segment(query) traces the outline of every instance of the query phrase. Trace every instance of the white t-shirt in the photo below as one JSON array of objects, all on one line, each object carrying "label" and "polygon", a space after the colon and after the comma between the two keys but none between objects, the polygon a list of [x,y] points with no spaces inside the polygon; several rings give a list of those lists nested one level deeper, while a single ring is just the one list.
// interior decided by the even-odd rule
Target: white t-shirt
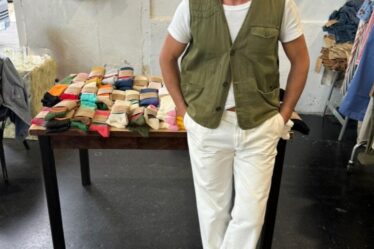
[{"label": "white t-shirt", "polygon": [[[182,0],[178,7],[168,28],[169,34],[176,40],[181,43],[186,44],[190,42],[191,38],[190,19],[189,0]],[[280,32],[280,40],[283,44],[294,40],[303,34],[299,13],[296,5],[293,0],[285,0],[285,9],[283,17],[283,20]],[[244,21],[252,2],[250,1],[240,5],[223,5],[224,11],[232,40],[234,42]],[[225,105],[225,109],[229,109],[235,106],[235,102],[233,84],[231,84],[228,96]]]}]

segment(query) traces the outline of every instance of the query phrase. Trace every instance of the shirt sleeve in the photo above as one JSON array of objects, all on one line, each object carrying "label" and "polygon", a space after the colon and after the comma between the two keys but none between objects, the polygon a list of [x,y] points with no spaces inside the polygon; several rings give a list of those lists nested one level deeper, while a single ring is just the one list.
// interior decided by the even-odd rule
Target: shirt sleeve
[{"label": "shirt sleeve", "polygon": [[285,3],[285,7],[281,29],[280,40],[282,43],[286,43],[294,40],[300,37],[303,33],[303,29],[301,24],[301,20],[300,16],[299,11],[294,1],[295,0],[286,0]]},{"label": "shirt sleeve", "polygon": [[180,43],[187,44],[189,43],[191,39],[190,18],[189,1],[187,0],[182,0],[182,1],[177,8],[173,18],[168,28],[168,31],[171,36]]}]

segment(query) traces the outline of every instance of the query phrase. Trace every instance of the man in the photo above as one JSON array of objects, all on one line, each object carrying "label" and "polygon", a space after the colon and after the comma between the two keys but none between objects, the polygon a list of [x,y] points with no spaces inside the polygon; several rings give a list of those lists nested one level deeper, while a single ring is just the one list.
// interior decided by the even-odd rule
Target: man
[{"label": "man", "polygon": [[[165,41],[160,57],[160,64],[165,83],[177,107],[178,115],[183,116],[188,138],[202,241],[204,249],[251,249],[256,247],[262,228],[276,153],[276,146],[280,138],[292,125],[289,119],[304,87],[309,67],[309,59],[297,9],[293,0],[182,0],[168,29],[169,33]],[[283,105],[279,106],[279,79],[278,40],[281,42],[291,65]],[[179,74],[178,59],[185,50],[181,63],[181,71]]]}]

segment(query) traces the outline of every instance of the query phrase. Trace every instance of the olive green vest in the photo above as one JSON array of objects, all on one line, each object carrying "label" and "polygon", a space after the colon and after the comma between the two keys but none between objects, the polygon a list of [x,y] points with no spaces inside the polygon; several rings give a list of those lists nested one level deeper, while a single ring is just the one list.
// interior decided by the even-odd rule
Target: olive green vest
[{"label": "olive green vest", "polygon": [[217,128],[220,122],[231,83],[234,83],[234,93],[239,127],[243,129],[249,129],[257,126],[277,113],[279,108],[279,72],[278,43],[284,8],[285,0],[252,0],[251,6],[241,29],[235,41],[231,41],[230,35],[221,0],[190,0],[190,22],[192,38],[181,62],[181,91],[188,106],[187,111],[191,118],[201,125],[210,128]]}]

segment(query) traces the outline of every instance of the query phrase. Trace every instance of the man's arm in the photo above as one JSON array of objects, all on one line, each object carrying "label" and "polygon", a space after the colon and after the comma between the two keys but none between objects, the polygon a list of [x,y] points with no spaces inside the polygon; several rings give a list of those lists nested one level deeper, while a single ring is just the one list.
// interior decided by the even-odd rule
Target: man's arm
[{"label": "man's arm", "polygon": [[290,72],[288,76],[287,84],[284,98],[283,103],[280,109],[280,113],[286,122],[289,120],[300,97],[304,88],[306,81],[310,65],[309,56],[304,36],[303,35],[298,38],[290,42],[282,44],[285,52],[287,56],[291,63],[291,68]]},{"label": "man's arm", "polygon": [[180,76],[178,64],[178,59],[186,48],[187,44],[184,44],[177,41],[170,35],[168,35],[163,45],[160,56],[160,64],[161,70],[165,83],[170,94],[173,100],[176,105],[178,115],[183,117],[186,111],[186,105],[180,89]]}]

